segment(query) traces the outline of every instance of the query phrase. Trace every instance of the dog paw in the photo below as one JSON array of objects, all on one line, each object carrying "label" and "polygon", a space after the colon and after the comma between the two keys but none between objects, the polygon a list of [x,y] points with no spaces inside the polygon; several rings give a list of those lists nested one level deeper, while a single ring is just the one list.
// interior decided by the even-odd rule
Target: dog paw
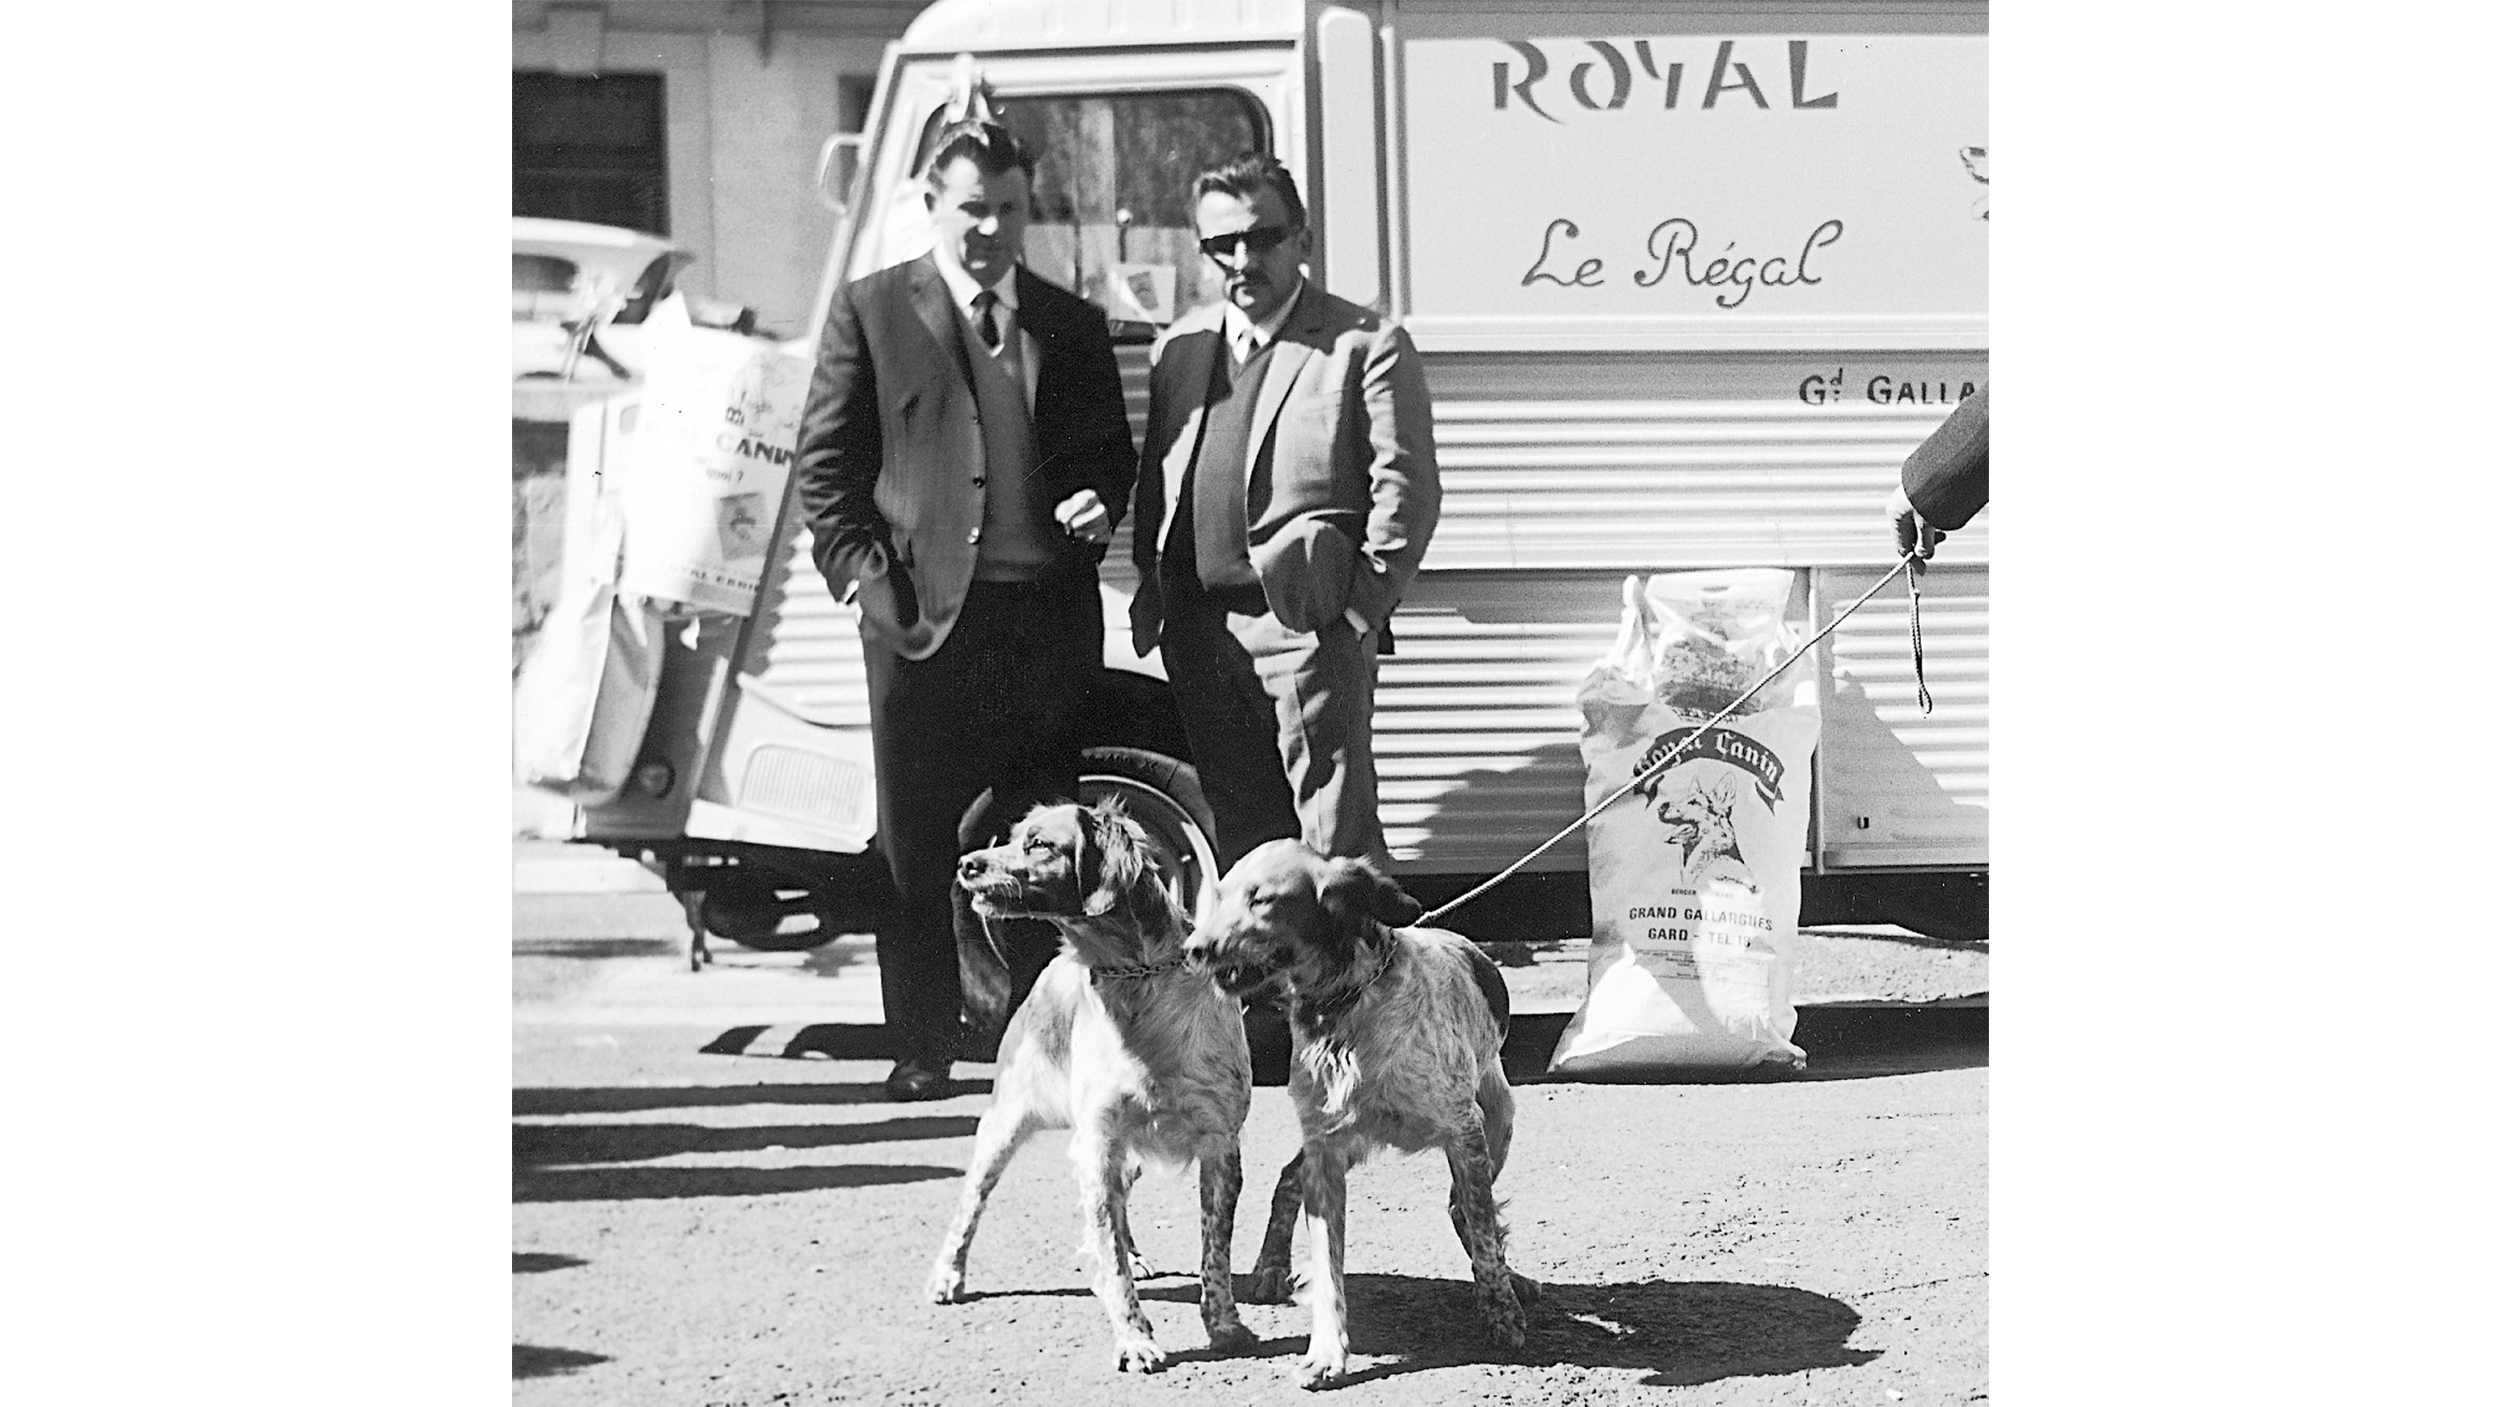
[{"label": "dog paw", "polygon": [[1299,1361],[1295,1379],[1297,1386],[1306,1390],[1315,1390],[1327,1387],[1346,1377],[1347,1364],[1343,1354],[1325,1356],[1314,1354]]},{"label": "dog paw", "polygon": [[1260,1266],[1253,1269],[1243,1290],[1236,1296],[1241,1302],[1268,1305],[1291,1303],[1294,1293],[1294,1279],[1290,1266]]},{"label": "dog paw", "polygon": [[1258,1341],[1256,1334],[1238,1320],[1209,1326],[1208,1335],[1210,1347],[1220,1350],[1239,1350],[1254,1346]]},{"label": "dog paw", "polygon": [[967,1298],[962,1271],[942,1266],[932,1272],[926,1285],[925,1295],[933,1303],[942,1305],[962,1302]]},{"label": "dog paw", "polygon": [[1120,1372],[1154,1373],[1162,1370],[1167,1365],[1167,1355],[1151,1339],[1140,1337],[1119,1341],[1117,1367]]}]

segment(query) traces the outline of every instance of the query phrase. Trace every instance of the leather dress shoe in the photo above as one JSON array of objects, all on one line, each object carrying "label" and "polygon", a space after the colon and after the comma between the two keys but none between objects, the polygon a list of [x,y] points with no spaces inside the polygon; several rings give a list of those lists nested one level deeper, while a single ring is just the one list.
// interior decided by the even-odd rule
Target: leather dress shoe
[{"label": "leather dress shoe", "polygon": [[946,1099],[955,1093],[948,1063],[906,1060],[897,1063],[884,1082],[886,1097],[893,1102],[922,1102]]}]

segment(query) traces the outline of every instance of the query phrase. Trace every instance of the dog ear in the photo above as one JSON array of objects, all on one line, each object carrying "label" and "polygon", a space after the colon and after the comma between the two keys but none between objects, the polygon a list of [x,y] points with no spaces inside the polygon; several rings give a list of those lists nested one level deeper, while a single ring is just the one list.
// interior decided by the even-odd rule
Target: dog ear
[{"label": "dog ear", "polygon": [[[1141,891],[1152,888],[1155,873],[1149,843],[1142,827],[1130,817],[1116,798],[1106,797],[1081,813],[1086,853],[1078,867],[1079,884],[1088,890],[1083,909],[1088,916],[1101,916],[1125,905],[1136,909]],[[1084,858],[1092,860],[1090,875]]]},{"label": "dog ear", "polygon": [[1393,880],[1364,859],[1352,858],[1330,861],[1321,892],[1322,906],[1342,919],[1360,914],[1396,928],[1413,924],[1426,910]]}]

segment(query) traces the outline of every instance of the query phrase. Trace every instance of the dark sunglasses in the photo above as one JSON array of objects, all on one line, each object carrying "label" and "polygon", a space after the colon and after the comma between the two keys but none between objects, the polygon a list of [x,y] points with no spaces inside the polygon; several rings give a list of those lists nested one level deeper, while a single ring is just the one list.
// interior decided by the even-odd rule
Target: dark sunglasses
[{"label": "dark sunglasses", "polygon": [[1202,238],[1198,243],[1203,254],[1210,259],[1221,258],[1234,252],[1236,246],[1245,246],[1251,253],[1264,253],[1280,245],[1297,231],[1298,226],[1266,226]]}]

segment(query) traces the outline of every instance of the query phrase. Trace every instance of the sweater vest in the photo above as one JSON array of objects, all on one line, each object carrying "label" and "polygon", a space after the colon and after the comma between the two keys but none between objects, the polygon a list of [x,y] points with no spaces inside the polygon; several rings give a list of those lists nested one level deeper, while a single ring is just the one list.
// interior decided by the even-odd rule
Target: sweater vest
[{"label": "sweater vest", "polygon": [[[965,346],[980,416],[984,456],[979,482],[986,488],[973,576],[982,581],[1033,581],[1055,558],[1044,489],[1036,482],[1033,430],[1022,387],[998,354],[982,346],[976,331],[967,323]],[[1019,346],[1021,331],[1010,327],[1005,346]]]},{"label": "sweater vest", "polygon": [[1254,512],[1249,500],[1252,487],[1261,477],[1253,473],[1250,431],[1259,390],[1271,358],[1264,346],[1242,363],[1233,363],[1228,347],[1225,356],[1216,359],[1210,378],[1205,424],[1191,472],[1190,508],[1194,570],[1199,583],[1210,591],[1259,585],[1247,551],[1247,524]]}]

